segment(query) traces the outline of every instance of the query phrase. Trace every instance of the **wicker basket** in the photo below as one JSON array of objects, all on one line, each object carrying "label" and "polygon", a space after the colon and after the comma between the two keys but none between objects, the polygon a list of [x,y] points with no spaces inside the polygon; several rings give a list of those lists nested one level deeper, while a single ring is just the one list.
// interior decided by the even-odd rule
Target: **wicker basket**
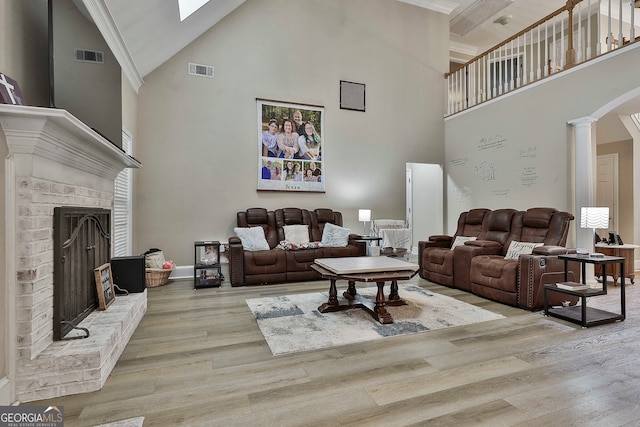
[{"label": "wicker basket", "polygon": [[169,277],[174,269],[164,269],[146,268],[146,287],[158,287],[167,284]]}]

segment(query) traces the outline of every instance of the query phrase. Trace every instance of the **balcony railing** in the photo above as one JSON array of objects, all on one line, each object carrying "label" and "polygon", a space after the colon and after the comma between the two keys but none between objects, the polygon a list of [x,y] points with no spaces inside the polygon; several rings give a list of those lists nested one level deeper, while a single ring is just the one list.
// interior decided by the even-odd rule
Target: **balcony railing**
[{"label": "balcony railing", "polygon": [[505,94],[516,89],[540,80],[568,69],[576,65],[593,59],[640,40],[636,33],[640,34],[635,25],[635,13],[640,13],[640,0],[568,0],[565,6],[535,23],[489,50],[474,58],[455,71],[446,74],[448,89],[447,115],[451,115]]}]

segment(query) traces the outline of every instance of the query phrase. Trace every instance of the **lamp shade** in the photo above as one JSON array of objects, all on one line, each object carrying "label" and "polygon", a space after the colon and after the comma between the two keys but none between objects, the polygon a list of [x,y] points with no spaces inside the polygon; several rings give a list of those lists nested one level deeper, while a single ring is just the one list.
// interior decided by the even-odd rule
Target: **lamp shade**
[{"label": "lamp shade", "polygon": [[609,207],[581,207],[581,213],[580,224],[581,228],[602,229],[607,229],[609,225]]},{"label": "lamp shade", "polygon": [[371,219],[371,210],[369,209],[359,209],[359,221],[370,221]]}]

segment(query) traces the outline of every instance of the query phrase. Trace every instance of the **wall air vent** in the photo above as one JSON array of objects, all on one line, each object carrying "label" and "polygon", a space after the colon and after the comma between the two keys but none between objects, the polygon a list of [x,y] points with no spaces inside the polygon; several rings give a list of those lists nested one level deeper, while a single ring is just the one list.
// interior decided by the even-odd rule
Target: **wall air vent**
[{"label": "wall air vent", "polygon": [[75,49],[75,60],[78,61],[83,62],[104,63],[104,52],[82,49]]},{"label": "wall air vent", "polygon": [[191,75],[206,77],[213,78],[214,76],[214,66],[203,65],[192,63],[188,63],[188,74]]}]

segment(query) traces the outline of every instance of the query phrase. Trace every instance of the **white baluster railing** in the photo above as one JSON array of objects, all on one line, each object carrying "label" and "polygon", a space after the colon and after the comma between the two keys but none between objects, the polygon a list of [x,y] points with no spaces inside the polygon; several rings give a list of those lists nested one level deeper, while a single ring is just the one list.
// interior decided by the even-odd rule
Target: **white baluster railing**
[{"label": "white baluster railing", "polygon": [[[463,65],[460,69],[445,75],[448,86],[447,115],[451,115],[567,69],[580,63],[590,60],[636,41],[635,16],[633,2],[629,4],[627,0],[568,0],[565,6]],[[617,26],[617,40],[612,32]],[[602,19],[606,24],[606,31],[602,25]],[[602,44],[607,48],[603,54]]]}]

